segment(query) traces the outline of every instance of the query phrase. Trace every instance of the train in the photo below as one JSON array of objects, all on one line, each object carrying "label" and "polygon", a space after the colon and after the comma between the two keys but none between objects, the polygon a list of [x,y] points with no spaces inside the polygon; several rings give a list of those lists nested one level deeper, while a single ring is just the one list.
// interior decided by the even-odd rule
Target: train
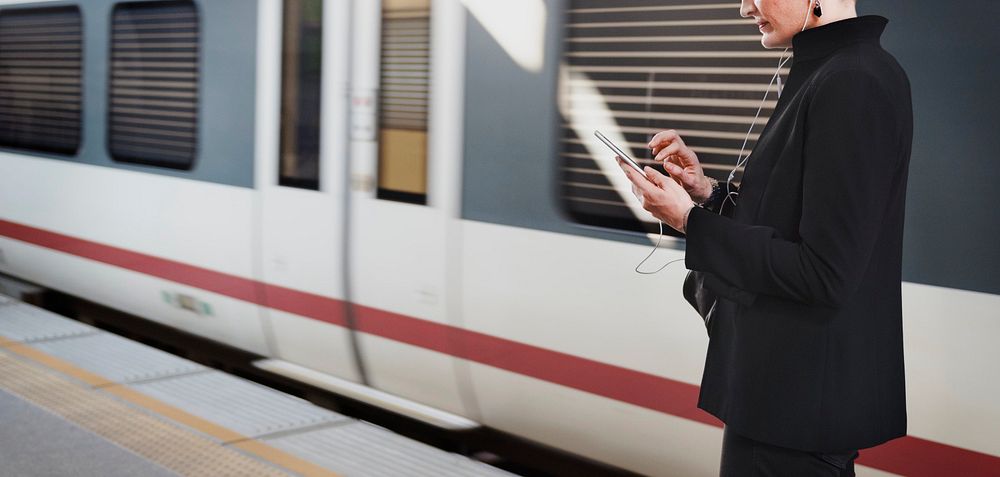
[{"label": "train", "polygon": [[[739,3],[704,0],[38,0],[0,2],[0,273],[257,354],[261,369],[359,399],[448,430],[491,428],[646,476],[717,476],[723,424],[695,406],[709,337],[704,324],[682,295],[683,262],[650,276],[634,271],[659,238],[657,223],[635,200],[613,158],[591,134],[597,128],[651,165],[645,143],[656,130],[677,129],[717,179],[732,171],[748,129],[751,146],[777,100],[778,86],[768,85],[782,52],[762,49],[752,20],[739,17]],[[860,2],[860,10],[890,17],[883,45],[899,59],[913,82],[916,129],[906,220],[903,293],[908,436],[860,452],[858,475],[997,475],[1000,471],[999,337],[1000,333],[1000,217],[988,202],[999,176],[995,88],[1000,34],[988,21],[1000,12],[994,2],[975,0],[945,11],[928,0]],[[684,258],[684,238],[668,230],[645,268]]]}]

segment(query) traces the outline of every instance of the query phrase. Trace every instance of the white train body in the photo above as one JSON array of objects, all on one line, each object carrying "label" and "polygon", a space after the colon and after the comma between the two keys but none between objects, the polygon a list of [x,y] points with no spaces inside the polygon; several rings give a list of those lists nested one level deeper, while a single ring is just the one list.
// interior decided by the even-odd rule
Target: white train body
[{"label": "white train body", "polygon": [[[642,474],[708,476],[718,473],[722,425],[694,405],[708,341],[703,323],[681,296],[682,262],[654,276],[637,275],[632,268],[651,248],[650,240],[617,240],[596,236],[567,217],[565,227],[579,234],[494,222],[464,214],[464,191],[492,180],[462,170],[469,161],[504,161],[502,157],[469,158],[465,116],[470,70],[481,67],[466,51],[470,22],[532,24],[532,15],[549,13],[566,2],[509,1],[529,18],[495,16],[486,0],[432,0],[427,205],[380,199],[372,185],[378,176],[377,99],[379,80],[380,5],[370,0],[326,0],[324,7],[320,167],[318,191],[279,185],[282,3],[275,0],[247,2],[253,35],[241,39],[252,49],[254,78],[250,130],[252,157],[234,159],[252,169],[252,183],[237,185],[161,172],[156,166],[112,167],[0,147],[0,272],[345,381],[354,382],[479,423]],[[944,459],[976,458],[983,476],[1000,472],[1000,382],[994,365],[1000,361],[1000,294],[905,281],[903,291],[909,434],[904,444],[859,460],[858,475],[904,474],[899,455],[919,450]],[[85,112],[83,152],[105,154],[101,118]],[[207,0],[197,2],[204,36],[229,17]],[[683,257],[683,240],[670,237],[654,259],[657,264]],[[225,105],[203,89],[201,111],[225,114]],[[85,22],[101,22],[98,9],[82,1]],[[525,52],[507,51],[530,70],[531,46]],[[84,89],[86,94],[106,94],[106,84]],[[201,72],[206,79],[217,70],[206,61]],[[504,32],[485,27],[502,45]],[[226,134],[203,126],[200,136]],[[83,68],[101,68],[104,63],[88,61]],[[519,190],[495,201],[515,200]],[[553,18],[534,19],[544,27]]]}]

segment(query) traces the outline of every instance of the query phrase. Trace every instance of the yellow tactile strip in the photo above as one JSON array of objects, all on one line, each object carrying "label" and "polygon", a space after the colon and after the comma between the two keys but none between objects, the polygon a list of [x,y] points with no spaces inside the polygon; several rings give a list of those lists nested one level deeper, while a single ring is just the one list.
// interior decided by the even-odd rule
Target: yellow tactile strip
[{"label": "yellow tactile strip", "polygon": [[[167,423],[116,400],[49,371],[22,361],[0,351],[0,384],[4,389],[177,473],[192,476],[284,476],[291,475],[266,463],[194,433]],[[0,348],[77,379],[93,387],[99,387],[130,403],[219,439],[263,460],[303,476],[334,477],[338,474],[263,443],[207,421],[135,390],[115,383],[24,344],[0,337]]]}]

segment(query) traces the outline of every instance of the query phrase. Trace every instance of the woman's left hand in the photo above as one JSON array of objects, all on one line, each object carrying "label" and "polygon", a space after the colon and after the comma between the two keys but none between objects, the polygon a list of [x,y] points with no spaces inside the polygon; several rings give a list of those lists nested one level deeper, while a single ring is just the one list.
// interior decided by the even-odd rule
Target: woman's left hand
[{"label": "woman's left hand", "polygon": [[655,217],[681,233],[686,233],[686,218],[691,208],[695,206],[689,194],[675,181],[648,166],[644,168],[646,177],[624,163],[620,157],[616,157],[617,162],[634,186],[634,190],[640,198],[644,209],[648,211]]}]

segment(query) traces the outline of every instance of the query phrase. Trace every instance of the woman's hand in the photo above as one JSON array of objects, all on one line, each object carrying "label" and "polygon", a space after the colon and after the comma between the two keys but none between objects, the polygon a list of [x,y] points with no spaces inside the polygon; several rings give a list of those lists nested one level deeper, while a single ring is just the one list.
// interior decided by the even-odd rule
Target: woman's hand
[{"label": "woman's hand", "polygon": [[686,223],[687,215],[695,205],[689,194],[679,185],[674,181],[648,166],[644,168],[647,177],[645,177],[623,161],[620,157],[615,157],[619,165],[633,184],[633,190],[642,203],[643,208],[648,211],[655,217],[681,233],[686,233]]},{"label": "woman's hand", "polygon": [[712,185],[704,174],[703,169],[695,152],[689,148],[675,130],[666,130],[656,134],[648,144],[655,156],[655,161],[663,163],[664,170],[669,173],[671,178],[685,189],[692,199],[700,203],[708,199],[712,191]]}]

